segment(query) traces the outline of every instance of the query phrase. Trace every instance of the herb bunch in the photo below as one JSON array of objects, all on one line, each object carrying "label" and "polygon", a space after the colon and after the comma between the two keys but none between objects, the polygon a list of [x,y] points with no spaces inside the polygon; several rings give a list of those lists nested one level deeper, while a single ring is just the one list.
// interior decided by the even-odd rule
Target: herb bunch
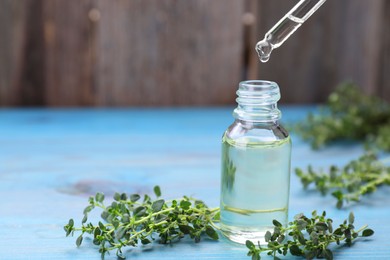
[{"label": "herb bunch", "polygon": [[[124,247],[136,247],[139,243],[144,244],[150,244],[158,235],[160,243],[171,243],[187,235],[192,238],[195,242],[199,242],[203,233],[215,240],[219,239],[216,231],[214,222],[218,222],[219,218],[219,208],[210,209],[201,201],[190,198],[185,196],[179,200],[166,201],[160,197],[161,193],[159,186],[155,186],[154,191],[157,198],[154,200],[146,194],[142,200],[139,194],[128,195],[124,193],[114,195],[114,200],[109,206],[105,206],[104,201],[104,194],[98,193],[93,197],[89,197],[89,204],[85,209],[81,227],[74,227],[74,219],[70,219],[68,223],[64,228],[67,236],[72,235],[76,232],[82,233],[78,236],[76,243],[77,247],[81,245],[85,234],[89,234],[93,236],[93,244],[98,245],[102,258],[111,251],[115,251],[118,258],[124,258],[123,251]],[[99,224],[88,223],[88,214],[95,208],[102,208],[101,218],[104,220],[97,223]]]},{"label": "herb bunch", "polygon": [[[140,244],[144,245],[151,243],[158,238],[159,243],[170,243],[179,240],[185,236],[189,236],[196,242],[200,242],[201,236],[205,235],[215,240],[220,239],[216,230],[220,228],[214,223],[219,222],[220,214],[220,208],[210,209],[201,201],[185,196],[176,200],[166,201],[160,198],[161,192],[159,186],[154,186],[154,192],[157,198],[153,199],[145,194],[142,200],[139,194],[130,195],[115,193],[113,202],[108,206],[104,205],[104,194],[98,193],[89,199],[89,204],[84,210],[84,216],[81,223],[81,227],[76,227],[73,218],[64,227],[67,236],[80,233],[75,241],[78,248],[86,235],[93,236],[93,244],[98,245],[102,259],[109,253],[114,251],[119,259],[124,259],[124,247],[135,247]],[[292,255],[304,257],[308,259],[319,258],[333,259],[333,255],[329,245],[334,243],[352,245],[353,240],[359,237],[369,237],[375,232],[365,226],[355,231],[353,213],[350,213],[348,221],[344,221],[337,229],[333,230],[332,224],[333,220],[326,217],[325,211],[320,216],[313,210],[311,219],[301,214],[295,216],[294,221],[285,227],[275,219],[273,222],[274,228],[273,232],[268,231],[265,236],[266,246],[256,245],[250,241],[246,241],[246,245],[249,250],[248,255],[255,260],[260,259],[260,253],[266,253],[275,257],[279,254],[286,255],[289,251]],[[102,210],[101,216],[102,220],[95,225],[88,221],[88,214],[97,207]]]},{"label": "herb bunch", "polygon": [[338,86],[334,92],[329,96],[325,106],[316,114],[310,113],[305,120],[294,127],[297,134],[310,143],[313,148],[317,149],[334,141],[345,139],[363,141],[374,145],[383,150],[390,151],[390,105],[377,97],[365,95],[357,86],[351,83],[345,83]]},{"label": "herb bunch", "polygon": [[351,161],[343,167],[339,168],[335,166],[331,166],[327,172],[319,171],[317,172],[313,170],[312,166],[309,166],[306,172],[299,168],[295,169],[295,173],[300,179],[305,189],[306,189],[312,184],[314,184],[315,189],[324,195],[330,193],[337,199],[337,208],[341,208],[346,203],[359,201],[363,195],[375,192],[379,186],[386,185],[390,185],[390,167],[385,166],[382,162],[378,160],[377,155],[372,152],[366,152],[364,155],[357,159]]},{"label": "herb bunch", "polygon": [[[273,232],[267,231],[265,235],[266,246],[261,246],[259,242],[257,246],[252,242],[247,239],[246,245],[249,250],[248,255],[252,257],[252,260],[257,260],[261,259],[261,253],[265,253],[273,256],[277,259],[277,255],[290,253],[295,256],[301,256],[307,259],[324,258],[329,260],[333,259],[333,254],[329,246],[332,244],[340,245],[342,242],[351,247],[353,240],[359,237],[367,237],[373,235],[374,231],[364,226],[355,231],[354,222],[354,216],[351,212],[347,221],[346,220],[335,229],[333,229],[333,220],[326,217],[325,210],[321,215],[317,215],[317,211],[313,211],[311,219],[302,214],[296,215],[294,219],[287,227],[283,227],[278,221],[273,220],[274,228]],[[291,237],[285,242],[285,234]]]}]

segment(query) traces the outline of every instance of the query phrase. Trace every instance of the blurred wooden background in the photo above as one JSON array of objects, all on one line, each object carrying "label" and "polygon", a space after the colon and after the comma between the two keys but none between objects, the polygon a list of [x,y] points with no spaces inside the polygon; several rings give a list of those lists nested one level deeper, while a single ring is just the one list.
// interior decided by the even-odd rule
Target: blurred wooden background
[{"label": "blurred wooden background", "polygon": [[270,61],[265,64],[259,64],[254,48],[257,41],[263,38],[265,32],[298,1],[282,0],[98,0],[0,0],[0,106],[160,106],[183,105],[218,105],[233,104],[238,81],[246,79],[266,79],[278,82],[282,90],[282,101],[286,103],[312,103],[324,101],[328,93],[342,80],[350,80],[360,84],[364,91],[378,94],[390,100],[390,0],[330,0],[315,14],[280,48],[274,51]]}]

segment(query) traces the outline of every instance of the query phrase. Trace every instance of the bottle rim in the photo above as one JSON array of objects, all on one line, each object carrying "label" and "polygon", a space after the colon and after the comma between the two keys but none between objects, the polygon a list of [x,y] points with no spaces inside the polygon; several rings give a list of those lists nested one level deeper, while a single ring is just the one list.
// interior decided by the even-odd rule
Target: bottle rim
[{"label": "bottle rim", "polygon": [[269,87],[270,86],[274,86],[278,87],[278,84],[276,82],[265,80],[245,80],[247,81],[242,81],[238,84],[241,86],[265,86]]},{"label": "bottle rim", "polygon": [[250,80],[246,81],[243,81],[239,83],[239,88],[237,92],[236,92],[239,97],[244,98],[256,98],[260,99],[260,98],[265,101],[268,100],[271,102],[277,102],[280,98],[280,92],[278,84],[275,82],[263,80]]},{"label": "bottle rim", "polygon": [[275,82],[264,80],[249,80],[247,81],[243,81],[239,83],[239,88],[236,92],[238,96],[236,100],[238,105],[233,114],[235,118],[240,119],[251,121],[272,121],[280,119],[281,115],[280,110],[277,109],[277,102],[280,98],[280,93],[278,84]]}]

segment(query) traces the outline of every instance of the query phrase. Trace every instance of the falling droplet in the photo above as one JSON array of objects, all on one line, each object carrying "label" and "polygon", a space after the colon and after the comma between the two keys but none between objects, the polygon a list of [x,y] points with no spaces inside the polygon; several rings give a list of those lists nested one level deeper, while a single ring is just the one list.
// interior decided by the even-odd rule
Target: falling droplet
[{"label": "falling droplet", "polygon": [[264,63],[266,62],[270,59],[270,55],[273,49],[272,45],[267,41],[266,40],[262,40],[256,44],[256,48],[255,48],[258,54],[260,61]]}]

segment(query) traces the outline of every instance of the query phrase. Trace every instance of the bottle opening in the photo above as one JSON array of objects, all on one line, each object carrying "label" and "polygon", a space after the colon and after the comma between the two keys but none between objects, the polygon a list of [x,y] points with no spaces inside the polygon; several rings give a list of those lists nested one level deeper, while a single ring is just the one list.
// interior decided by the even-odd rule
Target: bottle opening
[{"label": "bottle opening", "polygon": [[248,81],[243,81],[239,83],[240,88],[255,89],[265,89],[263,90],[270,89],[278,89],[278,86],[276,82],[269,81],[263,80],[246,80]]},{"label": "bottle opening", "polygon": [[280,98],[280,94],[279,87],[277,83],[271,81],[259,80],[251,80],[247,81],[240,82],[238,91],[236,92],[238,96],[236,100],[239,106],[235,109],[233,114],[235,118],[250,121],[261,121],[259,122],[274,121],[280,119],[281,115],[280,111],[277,108],[277,102]]}]

